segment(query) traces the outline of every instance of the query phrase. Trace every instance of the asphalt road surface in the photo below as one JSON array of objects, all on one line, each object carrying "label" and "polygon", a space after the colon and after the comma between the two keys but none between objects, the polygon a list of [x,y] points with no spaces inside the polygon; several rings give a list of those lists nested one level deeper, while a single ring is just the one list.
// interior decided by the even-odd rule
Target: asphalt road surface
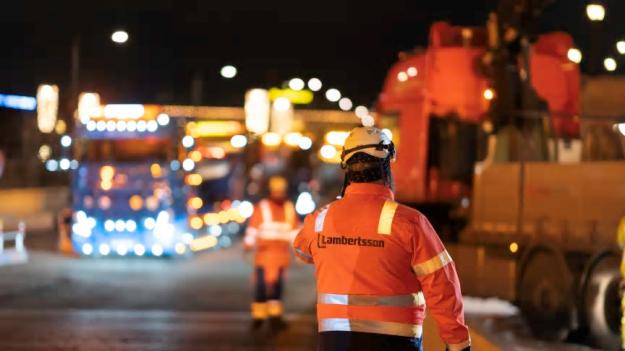
[{"label": "asphalt road surface", "polygon": [[[285,308],[289,327],[285,332],[273,334],[268,329],[253,333],[249,331],[250,266],[243,258],[238,247],[199,255],[189,259],[84,259],[64,256],[49,251],[31,250],[29,262],[21,265],[0,267],[0,350],[253,350],[300,351],[316,349],[314,308],[315,292],[312,266],[294,265],[287,276]],[[471,325],[475,350],[591,350],[581,346],[545,343],[532,339],[512,307],[500,302],[467,299],[467,317]],[[425,351],[445,349],[436,335],[436,327],[428,319],[425,329]]]}]

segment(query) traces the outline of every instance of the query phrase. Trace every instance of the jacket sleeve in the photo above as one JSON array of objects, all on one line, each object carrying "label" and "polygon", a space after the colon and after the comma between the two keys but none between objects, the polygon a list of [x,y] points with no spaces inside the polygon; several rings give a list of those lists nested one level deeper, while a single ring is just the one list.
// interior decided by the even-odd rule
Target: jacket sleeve
[{"label": "jacket sleeve", "polygon": [[438,236],[425,216],[420,215],[416,223],[416,230],[412,236],[412,267],[421,285],[426,301],[427,308],[438,325],[440,337],[447,345],[449,351],[467,350],[470,346],[470,338],[469,331],[464,319],[464,309],[459,279],[452,259]]},{"label": "jacket sleeve", "polygon": [[256,243],[257,237],[259,232],[259,228],[262,222],[262,215],[261,210],[258,204],[254,206],[254,211],[251,217],[246,230],[243,242],[244,244],[244,249],[248,250],[254,247]]},{"label": "jacket sleeve", "polygon": [[295,239],[293,244],[295,255],[301,260],[306,263],[313,264],[313,257],[311,249],[311,245],[314,239],[315,235],[314,225],[315,221],[316,213],[307,216],[304,221],[304,225],[297,235]]}]

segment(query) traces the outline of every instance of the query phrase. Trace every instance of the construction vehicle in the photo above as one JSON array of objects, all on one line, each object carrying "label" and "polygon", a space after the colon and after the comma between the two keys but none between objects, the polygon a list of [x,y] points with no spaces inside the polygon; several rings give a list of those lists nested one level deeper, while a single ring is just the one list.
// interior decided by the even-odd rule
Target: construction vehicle
[{"label": "construction vehicle", "polygon": [[549,339],[563,339],[574,334],[587,336],[604,349],[618,349],[618,328],[620,321],[618,288],[620,255],[615,241],[618,223],[625,214],[625,180],[624,140],[618,120],[586,118],[580,108],[580,74],[571,37],[565,33],[537,34],[532,28],[544,5],[542,1],[501,1],[484,28],[452,26],[446,23],[435,23],[431,29],[429,47],[403,55],[389,71],[377,107],[379,125],[392,130],[398,145],[398,159],[394,167],[397,199],[421,210],[430,217],[454,256],[466,295],[502,298],[516,303],[534,334]]}]

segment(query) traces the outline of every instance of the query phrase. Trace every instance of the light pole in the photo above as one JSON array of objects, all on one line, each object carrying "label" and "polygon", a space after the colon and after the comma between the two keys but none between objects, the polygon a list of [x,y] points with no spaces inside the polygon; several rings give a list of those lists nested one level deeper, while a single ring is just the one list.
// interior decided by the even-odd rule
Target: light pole
[{"label": "light pole", "polygon": [[[79,92],[80,68],[81,37],[77,33],[72,40],[71,55],[71,70],[70,74],[71,80],[69,104],[69,106],[75,105],[74,103],[78,96]],[[119,29],[113,32],[110,37],[113,42],[119,45],[125,45],[129,39],[129,35],[127,31]]]},{"label": "light pole", "polygon": [[602,4],[596,1],[592,1],[586,5],[586,13],[588,18],[591,22],[591,49],[589,55],[590,56],[589,63],[589,72],[592,74],[599,72],[599,56],[601,49],[601,36],[602,28],[601,23],[604,19],[606,14],[606,9]]}]

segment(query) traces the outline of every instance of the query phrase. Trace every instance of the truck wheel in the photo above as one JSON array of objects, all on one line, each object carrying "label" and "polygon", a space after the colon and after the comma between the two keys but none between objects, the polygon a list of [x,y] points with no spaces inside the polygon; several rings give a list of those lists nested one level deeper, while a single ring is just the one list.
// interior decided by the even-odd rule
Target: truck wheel
[{"label": "truck wheel", "polygon": [[521,279],[519,283],[517,295],[520,309],[532,332],[539,338],[550,340],[564,340],[570,332],[574,315],[574,307],[572,291],[572,277],[566,265],[553,253],[543,251],[532,254],[521,272]]},{"label": "truck wheel", "polygon": [[602,258],[594,264],[588,274],[586,286],[584,287],[583,294],[584,311],[587,319],[587,324],[593,341],[604,350],[615,350],[619,349],[620,342],[619,338],[620,311],[619,288],[620,279],[619,266],[620,260],[618,256],[611,255]]}]

